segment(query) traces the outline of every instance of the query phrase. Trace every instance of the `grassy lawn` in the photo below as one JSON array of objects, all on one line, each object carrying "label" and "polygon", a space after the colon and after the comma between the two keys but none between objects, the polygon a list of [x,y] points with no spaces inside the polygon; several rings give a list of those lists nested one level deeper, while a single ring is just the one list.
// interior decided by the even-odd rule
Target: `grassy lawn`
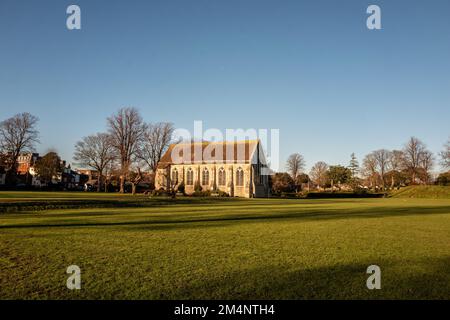
[{"label": "grassy lawn", "polygon": [[391,196],[398,198],[429,198],[440,199],[438,198],[446,199],[450,199],[450,186],[427,186],[419,185],[417,186],[409,186],[393,192]]},{"label": "grassy lawn", "polygon": [[[377,299],[381,298],[408,299],[450,298],[450,199],[421,199],[399,198],[375,199],[298,199],[207,199],[181,198],[176,200],[89,193],[21,193],[0,192],[0,205],[15,207],[29,201],[54,202],[68,206],[81,203],[92,204],[92,207],[13,212],[0,213],[0,298],[55,299],[337,299]],[[82,290],[71,291],[66,288],[66,268],[73,263],[81,267]],[[373,264],[380,266],[382,273],[382,290],[368,290],[366,286],[366,267]],[[97,200],[109,206],[103,209],[95,204]]]}]

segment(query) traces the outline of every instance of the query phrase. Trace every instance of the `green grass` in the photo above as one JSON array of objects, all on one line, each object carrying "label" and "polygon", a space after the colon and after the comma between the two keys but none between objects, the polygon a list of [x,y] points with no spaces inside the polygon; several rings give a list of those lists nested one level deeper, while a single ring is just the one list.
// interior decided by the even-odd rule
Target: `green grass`
[{"label": "green grass", "polygon": [[419,185],[415,186],[409,186],[393,192],[391,196],[398,198],[422,198],[445,199],[450,199],[450,186],[428,186]]},{"label": "green grass", "polygon": [[[86,201],[100,199],[111,207],[104,208],[63,209],[0,214],[0,299],[24,298],[29,299],[352,299],[450,299],[450,199],[408,199],[398,198],[376,199],[248,199],[151,199],[141,196],[98,195],[93,193],[11,193],[1,192],[0,202],[12,206],[37,198],[41,201]],[[72,292],[66,288],[66,268],[73,264],[79,265],[82,272],[82,290]],[[368,290],[366,286],[366,267],[372,264],[380,265],[382,272],[382,290]],[[124,201],[129,204],[140,202],[138,207],[113,207]]]}]

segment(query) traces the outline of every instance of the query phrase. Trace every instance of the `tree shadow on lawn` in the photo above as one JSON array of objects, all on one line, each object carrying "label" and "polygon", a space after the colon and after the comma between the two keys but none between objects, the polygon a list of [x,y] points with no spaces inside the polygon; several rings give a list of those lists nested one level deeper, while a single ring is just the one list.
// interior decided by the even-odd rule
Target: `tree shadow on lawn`
[{"label": "tree shadow on lawn", "polygon": [[[290,270],[279,266],[263,267],[249,270],[220,274],[214,279],[192,279],[192,284],[188,284],[174,291],[170,290],[160,293],[160,299],[242,299],[246,300],[257,299],[380,299],[450,299],[450,276],[448,267],[450,263],[450,257],[423,260],[421,261],[367,261],[367,262],[307,269]],[[378,265],[381,269],[381,289],[369,290],[366,285],[367,278],[371,275],[366,273],[367,267],[373,264]]]},{"label": "tree shadow on lawn", "polygon": [[[35,212],[23,212],[12,214],[4,215],[0,217],[13,219],[25,217],[64,218],[63,219],[72,218],[89,217],[87,218],[103,217],[124,216],[129,213],[125,210],[128,208],[133,211],[130,213],[135,216],[143,214],[150,218],[163,218],[172,220],[178,217],[187,217],[194,212],[193,218],[197,218],[203,214],[207,213],[212,214],[211,210],[227,210],[230,216],[237,213],[241,214],[254,215],[253,211],[260,215],[261,208],[267,211],[273,209],[280,214],[285,212],[289,213],[293,211],[292,203],[287,205],[284,203],[252,203],[248,206],[234,202],[217,204],[212,208],[209,202],[204,205],[201,203],[193,203],[189,206],[174,203],[173,206],[133,207],[127,207],[123,208],[119,207],[87,208],[82,208],[78,209],[72,208],[64,210],[62,213],[55,210],[48,210],[43,214],[38,214]],[[326,207],[335,208],[337,204],[344,204],[347,202],[356,203],[349,201],[340,201],[331,203],[327,202],[301,203],[302,212],[308,212],[304,209],[312,209],[314,212],[318,210],[317,205],[322,205],[319,210],[327,210]],[[156,209],[149,212],[148,209]]]},{"label": "tree shadow on lawn", "polygon": [[[15,224],[1,225],[0,229],[23,228],[88,227],[115,227],[128,226],[132,228],[144,230],[162,230],[188,228],[197,228],[226,226],[233,224],[249,222],[292,221],[304,222],[311,221],[342,219],[378,218],[391,217],[414,216],[436,214],[450,214],[450,206],[426,206],[396,207],[390,206],[380,207],[355,208],[320,209],[297,212],[284,211],[265,213],[200,214],[191,213],[188,215],[178,215],[172,218],[166,215],[138,217],[138,220],[127,217],[123,217],[124,221],[92,221],[80,222],[74,219],[66,219],[67,222],[59,223],[49,223]],[[76,215],[69,217],[76,218]]]},{"label": "tree shadow on lawn", "polygon": [[211,198],[192,197],[172,198],[167,197],[161,198],[141,197],[137,197],[122,199],[123,198],[97,199],[57,199],[43,199],[39,200],[33,199],[6,201],[0,201],[0,214],[9,213],[30,213],[42,211],[64,209],[81,209],[120,208],[143,208],[150,207],[154,208],[167,206],[188,204],[193,205],[208,205],[218,203],[228,203],[232,204],[241,201],[245,201],[245,199],[235,198],[227,198],[223,197]]},{"label": "tree shadow on lawn", "polygon": [[293,204],[310,205],[320,205],[327,204],[332,205],[350,203],[357,203],[362,204],[368,202],[364,200],[375,200],[362,198],[348,199],[279,199],[275,198],[265,199],[251,199],[227,197],[210,197],[206,198],[198,197],[181,197],[177,198],[163,197],[152,198],[136,196],[138,197],[123,199],[119,198],[103,199],[102,198],[96,199],[57,199],[32,199],[28,200],[0,201],[0,214],[31,214],[43,211],[61,210],[94,209],[125,208],[135,209],[136,208],[161,208],[186,205],[207,207],[213,204],[219,204],[222,206],[242,206],[245,202],[253,207],[280,206],[288,206]]}]

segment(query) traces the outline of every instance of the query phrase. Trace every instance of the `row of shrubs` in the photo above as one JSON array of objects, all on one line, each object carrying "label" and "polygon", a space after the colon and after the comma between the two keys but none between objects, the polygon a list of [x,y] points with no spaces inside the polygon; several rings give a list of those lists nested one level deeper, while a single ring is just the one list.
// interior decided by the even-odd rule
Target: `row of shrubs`
[{"label": "row of shrubs", "polygon": [[[216,191],[211,191],[207,190],[203,191],[199,190],[195,191],[191,194],[188,196],[199,197],[209,197],[213,196],[220,197],[229,197],[229,194],[223,191],[218,190]],[[161,189],[159,190],[154,190],[149,194],[152,196],[170,196],[174,197],[178,195],[186,196],[188,195],[184,192],[179,192],[181,191],[175,192],[170,192],[166,190]]]},{"label": "row of shrubs", "polygon": [[[372,193],[362,189],[354,192],[315,192],[317,191],[309,192],[284,192],[272,194],[272,197],[289,198],[356,198],[379,198],[388,196],[386,193]],[[214,191],[206,190],[205,191],[196,188],[196,190],[188,196],[197,197],[209,197],[213,196],[220,197],[229,197],[229,194],[223,191],[219,190]],[[184,191],[184,185],[181,191],[179,187],[177,192],[170,192],[163,189],[158,190],[154,190],[148,194],[152,196],[170,196],[174,197],[178,195],[186,196],[187,195]]]},{"label": "row of shrubs", "polygon": [[284,192],[277,194],[271,195],[275,197],[288,198],[301,198],[306,199],[329,198],[380,198],[388,196],[384,193],[355,192],[301,192],[297,193],[293,192],[291,193]]},{"label": "row of shrubs", "polygon": [[[214,191],[207,190],[203,190],[198,180],[194,186],[194,191],[191,195],[190,193],[189,196],[198,197],[208,197],[212,196],[221,197],[229,197],[229,194],[223,191],[219,190],[212,190]],[[170,196],[174,197],[177,195],[181,195],[186,196],[184,182],[181,182],[178,186],[176,190],[177,191],[170,192],[161,188],[161,189],[157,190],[153,190],[150,194],[152,196]]]}]

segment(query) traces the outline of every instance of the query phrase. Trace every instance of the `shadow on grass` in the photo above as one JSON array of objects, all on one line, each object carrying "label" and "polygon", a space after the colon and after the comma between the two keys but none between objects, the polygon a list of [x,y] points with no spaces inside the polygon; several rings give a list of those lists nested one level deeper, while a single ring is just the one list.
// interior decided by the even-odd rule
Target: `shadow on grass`
[{"label": "shadow on grass", "polygon": [[65,200],[57,199],[35,200],[8,201],[0,202],[0,213],[14,213],[25,212],[27,213],[48,210],[67,209],[110,208],[133,208],[160,207],[181,204],[202,204],[207,205],[215,203],[238,201],[242,199],[230,198],[189,198],[185,197],[181,198],[153,198],[139,196],[129,199],[75,199]]},{"label": "shadow on grass", "polygon": [[[66,222],[61,223],[44,223],[40,222],[29,224],[10,224],[0,226],[0,229],[25,228],[90,227],[113,227],[120,226],[139,227],[139,229],[152,230],[164,230],[180,228],[197,228],[226,226],[232,224],[251,222],[294,221],[309,221],[341,219],[379,218],[390,217],[413,216],[435,214],[450,214],[450,206],[412,206],[408,207],[404,206],[400,207],[386,206],[384,207],[379,206],[375,207],[355,208],[315,209],[311,208],[302,212],[295,211],[289,213],[289,209],[267,213],[241,213],[237,208],[235,213],[222,214],[202,213],[193,213],[191,209],[188,214],[147,215],[136,220],[136,216],[115,218],[116,219],[123,219],[123,221],[89,221],[83,222],[73,221],[78,215],[62,216]],[[78,217],[82,218],[88,216],[85,212]],[[109,214],[101,214],[104,216],[109,216]],[[296,211],[301,209],[294,208]],[[91,218],[96,219],[95,215]]]},{"label": "shadow on grass", "polygon": [[173,198],[165,197],[132,196],[125,198],[114,198],[104,199],[100,198],[96,199],[89,198],[83,199],[82,198],[68,199],[51,198],[45,199],[22,199],[9,201],[8,199],[0,199],[0,214],[11,213],[30,213],[42,211],[69,209],[91,209],[124,208],[159,208],[180,205],[194,205],[207,207],[212,204],[228,205],[232,206],[244,202],[251,204],[251,206],[283,205],[298,204],[312,204],[316,205],[320,204],[341,203],[353,203],[357,200],[361,203],[365,203],[363,199],[283,199],[274,198],[266,199],[251,199],[223,197],[209,197],[205,198],[199,197],[181,197]]},{"label": "shadow on grass", "polygon": [[[423,261],[374,261],[309,269],[288,270],[282,267],[267,267],[222,274],[216,279],[209,279],[180,288],[174,292],[161,292],[161,299],[320,299],[450,299],[450,276],[448,267],[450,263],[450,257]],[[381,267],[381,290],[369,290],[366,286],[366,281],[369,276],[366,272],[367,266],[374,264]]]},{"label": "shadow on grass", "polygon": [[[135,273],[130,277],[117,278],[112,284],[110,274],[90,279],[86,277],[85,284],[95,282],[95,286],[87,287],[74,297],[68,294],[67,290],[44,292],[37,298],[64,299],[158,299],[166,300],[175,299],[200,299],[225,300],[231,299],[250,300],[281,300],[324,299],[328,300],[341,299],[441,299],[446,300],[450,299],[450,276],[448,269],[450,256],[424,260],[413,260],[395,261],[386,259],[373,261],[364,260],[353,263],[333,265],[306,269],[301,266],[286,266],[270,264],[256,268],[248,268],[236,264],[230,272],[212,265],[214,271],[205,276],[200,274],[182,274],[179,279],[175,274],[156,282],[147,282],[137,281],[143,274]],[[366,272],[368,265],[377,264],[381,269],[381,290],[369,290],[365,285],[369,276]]]}]

